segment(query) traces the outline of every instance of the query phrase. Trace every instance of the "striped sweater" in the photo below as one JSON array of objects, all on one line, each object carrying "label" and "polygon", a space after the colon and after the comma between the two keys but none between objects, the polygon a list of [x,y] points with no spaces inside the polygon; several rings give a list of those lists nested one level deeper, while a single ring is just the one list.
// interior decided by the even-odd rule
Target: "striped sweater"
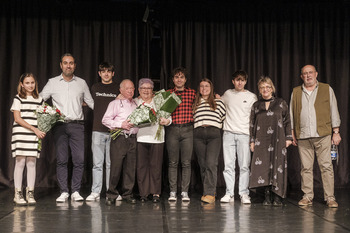
[{"label": "striped sweater", "polygon": [[216,109],[212,110],[207,102],[202,99],[201,98],[201,102],[196,111],[194,114],[194,128],[196,128],[204,125],[208,125],[216,127],[221,129],[222,127],[222,123],[225,118],[226,114],[226,109],[224,104],[222,100],[218,99],[215,100],[217,105]]}]

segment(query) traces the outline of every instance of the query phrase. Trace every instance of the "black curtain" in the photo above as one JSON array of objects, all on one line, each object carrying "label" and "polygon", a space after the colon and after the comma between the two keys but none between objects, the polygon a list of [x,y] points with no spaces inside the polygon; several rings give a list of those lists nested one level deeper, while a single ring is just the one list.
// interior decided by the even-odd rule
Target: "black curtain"
[{"label": "black curtain", "polygon": [[[75,74],[84,79],[90,87],[101,79],[98,76],[98,64],[104,61],[108,61],[115,65],[115,81],[119,83],[121,79],[128,78],[136,82],[142,72],[140,67],[142,63],[143,39],[142,7],[136,4],[101,2],[82,3],[71,1],[10,1],[2,5],[0,21],[0,46],[1,102],[0,113],[1,117],[0,152],[0,186],[13,186],[13,180],[14,160],[11,153],[11,135],[13,119],[13,115],[10,110],[16,91],[20,75],[25,72],[32,72],[37,77],[40,92],[50,77],[58,76],[61,72],[59,64],[61,55],[67,52],[72,53],[76,60],[77,66]],[[37,172],[36,187],[56,187],[56,160],[52,135],[49,133],[43,142],[43,150],[41,154],[41,158],[37,160]],[[88,182],[91,176],[92,161],[91,154],[91,135],[92,111],[84,106],[84,111],[86,122],[85,142],[86,162],[84,183]]]},{"label": "black curtain", "polygon": [[[289,103],[292,88],[301,84],[300,73],[301,67],[307,64],[315,65],[319,73],[318,80],[330,84],[335,92],[342,121],[341,130],[342,141],[339,148],[339,162],[335,166],[335,186],[340,187],[349,185],[349,158],[348,133],[349,125],[348,121],[350,61],[350,36],[349,5],[337,2],[319,4],[298,2],[286,4],[262,1],[245,4],[236,2],[220,5],[208,1],[204,4],[192,8],[187,5],[177,5],[167,8],[162,30],[162,78],[168,80],[168,84],[171,85],[170,73],[173,68],[180,66],[186,67],[190,74],[189,85],[196,90],[201,79],[205,77],[212,79],[217,93],[223,94],[226,89],[233,88],[231,80],[233,72],[239,69],[247,70],[249,76],[246,88],[258,95],[257,82],[261,75],[267,75],[271,77],[277,89],[277,96],[281,97]],[[298,152],[295,147],[288,148],[289,156],[289,181],[292,186],[300,187],[300,162]],[[218,186],[224,186],[224,181],[222,176],[223,162],[220,156]],[[315,165],[316,188],[322,186],[319,168]]]},{"label": "black curtain", "polygon": [[[348,121],[350,61],[350,30],[349,3],[345,1],[320,1],[316,3],[306,3],[297,0],[292,3],[271,3],[271,1],[213,1],[150,1],[150,12],[147,25],[142,21],[145,9],[144,1],[124,1],[120,0],[82,1],[65,0],[47,1],[34,0],[26,1],[3,1],[0,10],[0,69],[1,99],[0,112],[1,116],[0,151],[0,186],[13,186],[14,160],[11,156],[11,135],[13,116],[9,110],[16,92],[19,75],[24,72],[32,72],[38,77],[40,91],[49,78],[60,74],[59,61],[63,53],[70,52],[75,56],[77,63],[76,75],[85,79],[89,86],[98,81],[97,65],[106,59],[116,66],[116,80],[129,78],[136,82],[140,78],[156,73],[160,74],[160,88],[167,88],[171,85],[170,74],[172,69],[180,65],[186,67],[190,74],[189,85],[196,90],[200,79],[206,77],[213,79],[216,93],[223,94],[228,88],[232,88],[231,75],[236,69],[245,69],[249,75],[247,89],[257,94],[257,81],[261,75],[270,75],[276,86],[278,95],[288,101],[293,87],[301,84],[300,69],[304,64],[314,64],[318,70],[320,81],[329,83],[333,88],[337,97],[342,123],[340,132],[343,140],[339,148],[339,163],[335,165],[335,186],[341,187],[350,185],[349,178],[350,163],[348,157]],[[41,187],[56,187],[56,171],[54,147],[50,133],[44,141],[42,156],[37,162],[37,175],[36,186]],[[91,110],[85,107],[86,125],[86,162],[84,184],[91,185]],[[291,184],[300,187],[300,163],[296,147],[288,149],[289,155],[289,179]],[[152,26],[160,33],[160,41],[161,61],[158,67],[148,65],[160,58],[150,56],[149,43]],[[225,187],[222,175],[223,163],[221,155],[219,163],[218,187]],[[194,154],[194,176],[192,185],[200,181]],[[315,165],[316,187],[321,185],[319,170]]]}]

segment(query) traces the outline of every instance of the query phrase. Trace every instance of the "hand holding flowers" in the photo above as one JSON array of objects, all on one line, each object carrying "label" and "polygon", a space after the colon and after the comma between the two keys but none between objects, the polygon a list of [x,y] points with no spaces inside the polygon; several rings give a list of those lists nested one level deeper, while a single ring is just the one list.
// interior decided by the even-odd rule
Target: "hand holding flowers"
[{"label": "hand holding flowers", "polygon": [[[157,117],[159,122],[159,126],[156,134],[155,139],[159,140],[162,136],[162,130],[164,126],[164,125],[168,125],[169,121],[169,120],[166,119],[170,117],[172,112],[174,112],[177,107],[182,101],[181,102],[181,97],[178,96],[174,93],[169,92],[171,91],[166,91],[163,89],[156,93],[153,99],[154,102],[156,106],[157,112]],[[163,119],[167,120],[167,124],[163,124],[166,122]]]},{"label": "hand holding flowers", "polygon": [[121,128],[127,130],[129,130],[134,126],[131,122],[130,124],[130,119],[125,120],[127,121],[122,122]]},{"label": "hand holding flowers", "polygon": [[42,138],[46,135],[42,136],[42,134],[43,133],[47,133],[52,127],[52,126],[58,122],[63,122],[64,120],[64,115],[60,112],[61,111],[54,106],[52,106],[52,107],[46,103],[44,103],[40,106],[38,106],[36,111],[34,111],[37,116],[37,120],[38,130],[42,132],[42,133],[39,132],[35,132],[39,139],[38,144],[38,150],[41,151],[42,147]]},{"label": "hand holding flowers", "polygon": [[121,133],[124,129],[129,130],[133,127],[144,127],[148,126],[157,122],[159,125],[156,134],[155,139],[161,140],[163,131],[164,125],[168,125],[170,122],[169,118],[171,114],[181,102],[181,98],[172,92],[163,90],[157,92],[153,98],[154,103],[156,111],[152,108],[143,104],[139,105],[129,116],[126,121],[123,122],[121,128],[118,128],[110,130],[111,136],[114,141]]},{"label": "hand holding flowers", "polygon": [[151,108],[143,104],[141,104],[129,115],[126,121],[122,122],[121,128],[118,128],[110,130],[112,140],[113,139],[114,140],[121,134],[123,130],[129,130],[133,127],[143,127],[148,126],[153,123],[157,121],[156,113],[155,113],[154,109]]}]

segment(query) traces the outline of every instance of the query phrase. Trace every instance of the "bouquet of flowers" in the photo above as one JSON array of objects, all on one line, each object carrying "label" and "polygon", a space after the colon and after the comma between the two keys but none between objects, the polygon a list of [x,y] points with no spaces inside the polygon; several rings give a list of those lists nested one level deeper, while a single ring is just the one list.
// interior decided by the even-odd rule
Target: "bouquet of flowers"
[{"label": "bouquet of flowers", "polygon": [[[157,112],[157,116],[158,122],[160,117],[167,118],[169,118],[172,112],[174,112],[177,107],[182,101],[181,102],[181,97],[178,96],[174,93],[169,92],[171,91],[166,91],[163,89],[157,92],[156,92],[154,97],[153,100],[156,106]],[[156,133],[155,139],[159,140],[162,136],[162,130],[164,126],[163,125],[159,125],[159,126]]]},{"label": "bouquet of flowers", "polygon": [[[130,120],[129,122],[138,127],[144,127],[148,126],[157,121],[156,113],[154,109],[147,106],[143,104],[141,104],[129,115],[127,119]],[[120,135],[123,130],[124,129],[117,128],[115,129],[110,130],[112,140],[113,139],[114,140]]]},{"label": "bouquet of flowers", "polygon": [[[54,106],[52,106],[52,107],[46,103],[41,104],[43,105],[37,107],[36,111],[34,111],[37,117],[37,121],[38,129],[43,132],[47,133],[52,127],[55,123],[64,121],[64,115],[60,112],[61,111]],[[38,150],[41,151],[42,145],[42,141],[43,140],[39,139],[38,144]]]}]

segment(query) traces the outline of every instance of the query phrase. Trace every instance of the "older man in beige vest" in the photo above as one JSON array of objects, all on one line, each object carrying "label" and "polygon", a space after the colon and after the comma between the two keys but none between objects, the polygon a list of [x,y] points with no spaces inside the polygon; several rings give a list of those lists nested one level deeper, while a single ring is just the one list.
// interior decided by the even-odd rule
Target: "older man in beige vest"
[{"label": "older man in beige vest", "polygon": [[304,83],[300,86],[294,88],[291,98],[290,107],[290,112],[293,137],[293,145],[298,147],[301,163],[301,188],[304,193],[303,197],[297,204],[301,206],[311,206],[314,197],[313,184],[313,173],[314,155],[316,154],[321,173],[324,192],[324,197],[328,207],[334,208],[338,207],[334,194],[334,176],[333,167],[330,154],[331,144],[339,145],[341,139],[339,131],[340,121],[336,98],[332,88],[327,84],[319,82],[317,80],[318,73],[313,65],[306,65],[301,70],[301,78]]}]

